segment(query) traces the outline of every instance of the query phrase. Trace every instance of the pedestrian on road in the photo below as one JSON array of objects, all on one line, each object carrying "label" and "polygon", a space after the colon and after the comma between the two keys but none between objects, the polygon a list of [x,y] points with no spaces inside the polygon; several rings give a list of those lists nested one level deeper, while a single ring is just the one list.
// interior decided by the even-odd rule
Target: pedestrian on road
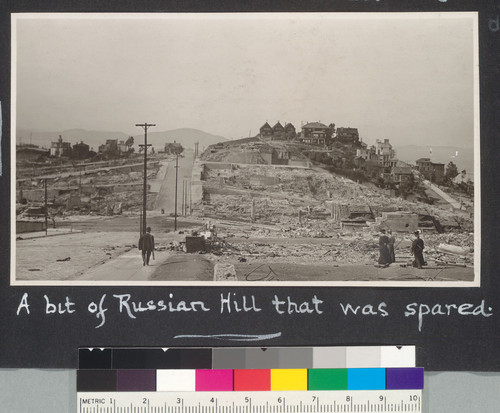
[{"label": "pedestrian on road", "polygon": [[381,229],[380,231],[379,244],[379,255],[378,264],[381,266],[385,267],[389,266],[391,262],[391,258],[389,252],[388,246],[389,238],[387,237],[385,229]]},{"label": "pedestrian on road", "polygon": [[138,248],[142,251],[143,266],[149,265],[150,256],[152,255],[155,260],[154,251],[155,246],[154,243],[154,237],[151,233],[151,227],[146,227],[146,233],[141,235],[138,244]]},{"label": "pedestrian on road", "polygon": [[395,261],[395,241],[396,241],[395,237],[392,233],[392,230],[389,229],[388,232],[388,246],[389,254],[391,259],[391,263],[394,263]]},{"label": "pedestrian on road", "polygon": [[414,232],[415,238],[412,243],[411,247],[411,251],[414,256],[413,267],[415,267],[419,269],[421,269],[424,264],[423,249],[424,251],[424,242],[420,237],[420,231],[416,231]]}]

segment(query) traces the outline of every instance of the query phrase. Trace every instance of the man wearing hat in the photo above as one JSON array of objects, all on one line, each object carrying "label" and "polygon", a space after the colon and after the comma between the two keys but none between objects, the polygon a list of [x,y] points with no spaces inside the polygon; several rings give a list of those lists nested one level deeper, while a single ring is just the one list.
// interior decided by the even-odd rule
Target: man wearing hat
[{"label": "man wearing hat", "polygon": [[424,242],[420,237],[420,230],[419,232],[418,230],[414,232],[415,238],[412,243],[411,247],[411,251],[414,256],[413,267],[418,267],[416,268],[422,269],[422,265],[424,265],[424,259],[423,254],[424,246]]},{"label": "man wearing hat", "polygon": [[138,244],[138,248],[141,250],[143,262],[143,266],[149,265],[150,257],[152,253],[154,260],[154,237],[151,233],[151,227],[146,227],[146,233],[141,235]]}]

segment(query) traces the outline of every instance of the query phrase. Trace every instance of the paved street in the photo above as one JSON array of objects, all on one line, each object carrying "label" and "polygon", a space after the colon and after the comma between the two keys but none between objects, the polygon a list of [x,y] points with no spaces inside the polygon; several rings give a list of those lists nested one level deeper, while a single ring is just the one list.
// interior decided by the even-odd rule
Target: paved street
[{"label": "paved street", "polygon": [[174,281],[189,282],[198,281],[209,282],[213,280],[213,264],[208,260],[201,256],[196,254],[174,253],[159,251],[155,251],[155,259],[151,258],[149,266],[143,266],[141,253],[138,249],[134,249],[102,265],[93,268],[77,279],[77,281],[133,282],[162,281]]},{"label": "paved street", "polygon": [[[157,211],[164,209],[167,214],[174,212],[175,208],[175,159],[168,163],[157,198],[154,209]],[[178,163],[177,196],[177,203],[178,215],[181,215],[183,183],[186,180],[191,180],[194,158],[194,151],[190,150],[184,150],[183,156],[179,156]]]}]

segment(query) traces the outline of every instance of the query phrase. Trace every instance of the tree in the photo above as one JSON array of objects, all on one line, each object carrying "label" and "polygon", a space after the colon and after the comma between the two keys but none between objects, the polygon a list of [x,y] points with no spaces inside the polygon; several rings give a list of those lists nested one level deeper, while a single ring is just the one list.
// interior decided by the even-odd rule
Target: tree
[{"label": "tree", "polygon": [[169,142],[165,144],[164,149],[164,150],[166,153],[176,155],[180,155],[183,151],[184,149],[182,145],[181,144],[174,141],[173,143]]},{"label": "tree", "polygon": [[445,176],[446,180],[450,181],[450,182],[459,174],[457,166],[451,161],[450,161],[446,167]]}]

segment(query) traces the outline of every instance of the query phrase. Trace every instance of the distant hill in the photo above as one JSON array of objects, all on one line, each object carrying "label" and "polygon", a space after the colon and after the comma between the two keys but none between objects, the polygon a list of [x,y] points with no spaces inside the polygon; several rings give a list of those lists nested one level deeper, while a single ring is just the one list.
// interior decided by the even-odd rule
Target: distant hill
[{"label": "distant hill", "polygon": [[450,146],[432,146],[432,153],[430,153],[430,146],[407,145],[409,146],[405,146],[395,147],[396,153],[396,157],[401,160],[409,163],[415,166],[415,161],[420,158],[429,158],[436,163],[442,163],[446,166],[449,162],[453,162],[457,167],[459,171],[466,170],[468,178],[473,180],[474,170],[474,149],[470,147],[469,148]]},{"label": "distant hill", "polygon": [[[163,148],[165,143],[175,141],[182,144],[186,148],[194,148],[196,142],[199,142],[199,146],[200,154],[207,146],[220,142],[227,141],[227,138],[220,136],[211,134],[197,129],[187,128],[176,129],[163,132],[156,132],[152,128],[148,130],[148,143],[150,143],[157,149]],[[133,135],[135,143],[143,143],[144,138],[144,134]]]},{"label": "distant hill", "polygon": [[[49,148],[51,142],[57,140],[60,134],[64,141],[68,141],[73,144],[82,141],[97,151],[98,146],[104,143],[106,139],[111,139],[126,140],[130,135],[122,132],[102,131],[90,131],[82,129],[74,129],[54,132],[36,131],[32,131],[25,129],[17,129],[17,143],[31,143],[39,146]],[[180,143],[187,148],[194,148],[194,143],[199,142],[201,151],[209,145],[219,142],[228,140],[221,136],[215,135],[196,129],[188,128],[184,128],[160,132],[153,131],[152,128],[148,130],[148,142],[157,150],[163,149],[165,143],[175,141]],[[143,133],[133,134],[136,148],[139,143],[143,143],[144,137]]]}]

